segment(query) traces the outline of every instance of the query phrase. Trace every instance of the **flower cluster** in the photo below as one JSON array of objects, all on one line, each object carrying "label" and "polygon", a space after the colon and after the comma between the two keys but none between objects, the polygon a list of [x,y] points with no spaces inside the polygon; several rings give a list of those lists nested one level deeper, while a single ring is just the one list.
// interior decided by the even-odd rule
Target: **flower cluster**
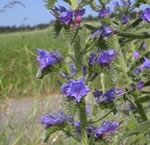
[{"label": "flower cluster", "polygon": [[148,69],[150,68],[150,60],[148,59],[144,56],[143,59],[144,57],[144,63],[139,66],[139,67],[134,70],[135,73],[138,74],[143,70]]},{"label": "flower cluster", "polygon": [[113,50],[101,51],[97,52],[97,54],[96,54],[93,52],[89,55],[88,60],[88,64],[90,65],[94,65],[95,64],[99,65],[103,67],[109,66],[109,64],[113,61],[117,54],[115,49],[111,49]]},{"label": "flower cluster", "polygon": [[57,14],[58,15],[54,14],[54,15],[56,18],[56,19],[60,20],[62,24],[71,24],[75,23],[76,25],[80,24],[82,17],[85,13],[85,9],[81,8],[74,11],[70,10],[68,10],[64,7],[62,6],[56,7],[56,5],[53,9],[53,12],[54,10]]},{"label": "flower cluster", "polygon": [[47,129],[48,128],[52,126],[61,125],[62,125],[66,122],[70,123],[73,122],[73,117],[72,116],[68,116],[61,110],[59,110],[59,114],[52,113],[48,113],[44,116],[41,116],[40,119],[41,124],[45,125]]},{"label": "flower cluster", "polygon": [[105,9],[103,8],[99,11],[98,16],[100,18],[102,18],[109,17],[110,11],[109,9]]},{"label": "flower cluster", "polygon": [[[111,123],[109,120],[105,120],[104,123],[103,121],[99,127],[94,127],[93,125],[89,125],[86,129],[86,130],[88,137],[92,136],[93,135],[95,139],[98,139],[103,137],[107,134],[110,133],[114,133],[116,129],[120,124],[119,122],[115,121]],[[78,121],[74,123],[74,125],[76,129],[77,134],[81,134],[80,123],[80,121]]]},{"label": "flower cluster", "polygon": [[119,88],[112,88],[110,89],[103,94],[103,92],[102,91],[98,91],[96,88],[95,91],[93,93],[94,96],[97,104],[105,103],[103,104],[105,104],[113,102],[113,101],[116,97],[117,96],[119,95],[120,97],[123,93],[123,91]]},{"label": "flower cluster", "polygon": [[85,84],[84,79],[82,78],[78,80],[72,80],[71,78],[69,84],[65,83],[62,85],[61,90],[62,88],[62,93],[66,95],[68,98],[69,96],[74,98],[79,103],[82,97],[88,95],[86,94],[90,91]]},{"label": "flower cluster", "polygon": [[37,62],[38,60],[40,64],[40,68],[41,72],[44,68],[55,66],[53,65],[58,64],[62,62],[63,60],[63,58],[60,53],[56,50],[52,52],[47,52],[49,51],[43,50],[38,48],[37,51],[40,55],[41,56],[37,56]]},{"label": "flower cluster", "polygon": [[98,28],[92,31],[91,35],[91,39],[100,38],[108,37],[113,35],[114,34],[113,30],[109,27],[104,25],[102,28]]},{"label": "flower cluster", "polygon": [[130,17],[126,15],[123,15],[121,18],[121,23],[124,24],[128,24],[128,23],[130,19]]},{"label": "flower cluster", "polygon": [[150,22],[150,8],[146,8],[142,14],[140,15],[141,19],[145,21]]}]

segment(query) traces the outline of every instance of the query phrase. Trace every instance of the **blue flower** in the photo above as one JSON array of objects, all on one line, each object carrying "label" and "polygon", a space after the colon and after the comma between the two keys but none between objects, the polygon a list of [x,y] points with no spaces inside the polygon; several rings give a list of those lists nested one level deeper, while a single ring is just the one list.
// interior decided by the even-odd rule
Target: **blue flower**
[{"label": "blue flower", "polygon": [[134,106],[132,104],[128,104],[129,109],[132,110],[134,109]]},{"label": "blue flower", "polygon": [[85,9],[81,8],[78,9],[74,11],[74,15],[75,17],[79,16],[83,16],[85,13]]},{"label": "blue flower", "polygon": [[142,44],[142,48],[146,49],[144,48],[146,48],[146,43],[144,41]]},{"label": "blue flower", "polygon": [[84,79],[82,78],[78,80],[73,80],[71,79],[69,84],[66,84],[66,83],[62,85],[61,90],[62,88],[62,93],[63,93],[67,96],[71,96],[75,98],[78,103],[79,103],[82,97],[88,95],[86,94],[90,91],[86,86],[84,82]]},{"label": "blue flower", "polygon": [[150,60],[148,59],[144,56],[144,63],[138,68],[141,70],[145,69],[150,68]]},{"label": "blue flower", "polygon": [[111,10],[102,8],[99,12],[98,14],[99,18],[101,18],[108,17],[110,12],[110,11]]},{"label": "blue flower", "polygon": [[64,119],[60,116],[56,114],[51,113],[47,113],[49,114],[46,114],[46,116],[41,116],[40,118],[40,122],[47,127],[51,127],[52,126],[64,124]]},{"label": "blue flower", "polygon": [[96,61],[96,54],[93,52],[91,52],[88,58],[88,64],[90,65],[94,65]]},{"label": "blue flower", "polygon": [[80,123],[80,121],[76,121],[78,122],[74,122],[74,126],[76,127],[76,132],[80,134],[81,134]]},{"label": "blue flower", "polygon": [[104,93],[104,94],[98,101],[98,103],[106,103],[104,104],[109,103],[113,102],[113,100],[114,100],[116,96],[124,94],[123,93],[123,91],[119,88],[112,88],[110,89]]},{"label": "blue flower", "polygon": [[102,29],[98,28],[94,30],[93,30],[91,34],[91,39],[94,39],[100,37],[101,33],[102,33]]},{"label": "blue flower", "polygon": [[82,65],[83,76],[86,76],[87,74],[87,68],[85,64]]},{"label": "blue flower", "polygon": [[131,4],[130,0],[121,0],[122,3],[124,7],[129,7]]},{"label": "blue flower", "polygon": [[63,60],[63,58],[60,53],[56,50],[52,52],[48,52],[48,51],[37,48],[37,52],[41,55],[39,56],[37,56],[37,60],[39,61],[40,65],[40,70],[42,71],[44,68],[54,66],[54,65],[62,62]]},{"label": "blue flower", "polygon": [[71,75],[76,75],[76,71],[72,63],[69,63],[71,73],[73,74]]},{"label": "blue flower", "polygon": [[135,51],[132,56],[133,59],[138,59],[140,56],[139,52],[137,51]]},{"label": "blue flower", "polygon": [[142,14],[140,15],[141,19],[145,21],[150,22],[150,8],[146,8]]},{"label": "blue flower", "polygon": [[109,120],[104,120],[106,121],[102,122],[101,126],[96,128],[94,132],[94,137],[97,138],[102,137],[107,133],[112,132],[110,133],[114,133],[116,129],[119,125],[119,122],[115,121],[111,123],[110,122]]},{"label": "blue flower", "polygon": [[109,66],[109,65],[115,57],[116,55],[116,50],[114,49],[110,50],[109,50],[99,53],[99,54],[96,61],[97,63],[98,64],[102,66]]},{"label": "blue flower", "polygon": [[137,84],[137,87],[140,91],[144,86],[144,82],[143,81],[139,81]]},{"label": "blue flower", "polygon": [[118,2],[114,2],[114,9],[116,9],[120,7],[119,3]]},{"label": "blue flower", "polygon": [[103,92],[96,89],[95,90],[93,93],[94,97],[96,101],[96,103],[103,94]]},{"label": "blue flower", "polygon": [[130,17],[125,15],[124,14],[121,18],[121,23],[124,24],[128,24],[128,23],[130,19]]},{"label": "blue flower", "polygon": [[103,37],[107,37],[112,36],[114,32],[113,31],[110,27],[106,26],[105,26],[101,35]]},{"label": "blue flower", "polygon": [[37,56],[37,61],[39,61],[40,65],[40,69],[41,71],[45,68],[49,66],[53,66],[55,62],[55,59],[51,56],[49,52],[45,50],[42,50],[38,48],[37,51],[40,55],[41,56]]},{"label": "blue flower", "polygon": [[58,17],[61,21],[63,24],[69,24],[72,20],[73,16],[73,12],[71,10],[67,10],[67,11],[61,13],[59,17]]},{"label": "blue flower", "polygon": [[81,15],[82,17],[85,13],[85,9],[81,8],[78,9],[74,11],[70,10],[68,10],[64,7],[62,6],[56,7],[56,5],[53,9],[53,11],[57,12],[58,15],[54,14],[55,17],[61,21],[61,23],[66,24],[71,24],[73,21],[74,16],[77,24],[78,22],[78,25],[81,21]]},{"label": "blue flower", "polygon": [[71,123],[73,122],[73,117],[72,116],[68,116],[61,110],[59,110],[59,114],[52,113],[48,113],[44,116],[41,116],[40,119],[41,124],[45,125],[47,128],[52,127],[50,126],[62,125],[66,122]]},{"label": "blue flower", "polygon": [[60,53],[56,50],[52,51],[54,52],[50,52],[51,57],[53,57],[55,61],[55,63],[61,63],[64,59]]}]

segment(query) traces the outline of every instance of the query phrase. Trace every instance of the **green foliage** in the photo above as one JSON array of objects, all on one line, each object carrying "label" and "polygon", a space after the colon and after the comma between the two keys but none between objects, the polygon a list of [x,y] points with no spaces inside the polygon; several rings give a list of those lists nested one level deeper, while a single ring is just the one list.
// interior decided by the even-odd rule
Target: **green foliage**
[{"label": "green foliage", "polygon": [[143,133],[147,132],[147,134],[150,130],[150,122],[148,119],[147,121],[140,123],[135,126],[128,131],[127,131],[123,137],[123,139],[124,139],[135,134]]},{"label": "green foliage", "polygon": [[57,131],[62,131],[65,127],[65,125],[57,125],[59,126],[55,126],[49,127],[47,130],[46,128],[43,134],[43,138],[42,138],[44,143],[46,143],[48,140],[51,134],[55,133]]},{"label": "green foliage", "polygon": [[54,23],[54,28],[53,26],[52,34],[54,35],[54,39],[58,38],[60,34],[63,27],[63,25],[59,22],[61,21],[56,20]]},{"label": "green foliage", "polygon": [[57,0],[56,0],[44,0],[46,4],[47,5],[45,5],[47,9],[52,9],[52,8],[56,1],[57,3]]}]

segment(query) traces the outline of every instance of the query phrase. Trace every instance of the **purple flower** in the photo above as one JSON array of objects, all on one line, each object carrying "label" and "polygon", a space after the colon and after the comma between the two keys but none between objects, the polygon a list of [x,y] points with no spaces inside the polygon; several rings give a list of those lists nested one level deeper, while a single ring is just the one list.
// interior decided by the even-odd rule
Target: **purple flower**
[{"label": "purple flower", "polygon": [[56,50],[55,50],[49,54],[55,59],[55,63],[59,63],[63,61],[64,59],[60,53]]},{"label": "purple flower", "polygon": [[68,10],[64,7],[62,6],[56,7],[56,5],[53,9],[56,13],[57,11],[58,16],[54,14],[54,16],[58,19],[64,24],[71,24],[73,20],[74,16],[75,18],[75,23],[78,24],[81,22],[81,15],[82,17],[85,13],[85,9],[81,8],[78,9],[74,11],[70,10]]},{"label": "purple flower", "polygon": [[117,95],[119,95],[123,94],[123,91],[119,88],[112,88],[110,89],[104,93],[103,97],[98,100],[98,103],[110,103],[114,100]]},{"label": "purple flower", "polygon": [[61,90],[62,88],[62,93],[63,93],[67,96],[71,96],[75,98],[78,103],[79,103],[82,97],[88,95],[86,94],[90,91],[86,86],[84,82],[84,79],[82,78],[76,81],[77,80],[70,80],[70,82],[71,83],[67,84],[66,83],[62,85]]},{"label": "purple flower", "polygon": [[113,31],[110,27],[104,27],[104,29],[101,35],[103,37],[107,37],[112,36],[114,32]]},{"label": "purple flower", "polygon": [[95,138],[103,137],[105,134],[110,132],[114,133],[116,128],[119,126],[119,122],[115,121],[111,123],[110,124],[109,120],[104,120],[106,121],[102,122],[101,126],[95,129],[94,134]]},{"label": "purple flower", "polygon": [[47,127],[50,127],[56,125],[60,125],[64,123],[64,119],[60,116],[56,114],[51,113],[47,113],[49,114],[46,114],[46,116],[41,116],[40,118],[40,122]]},{"label": "purple flower", "polygon": [[121,1],[123,5],[123,6],[128,7],[132,4],[131,3],[130,0],[121,0]]},{"label": "purple flower", "polygon": [[134,106],[132,104],[128,104],[129,109],[132,110],[134,109]]},{"label": "purple flower", "polygon": [[94,30],[93,30],[91,34],[91,39],[94,39],[100,37],[101,33],[102,33],[102,29],[98,28]]},{"label": "purple flower", "polygon": [[114,5],[114,9],[116,9],[120,7],[119,3],[117,2],[115,2]]},{"label": "purple flower", "polygon": [[38,60],[41,66],[40,67],[41,72],[44,68],[51,66],[53,66],[55,62],[55,60],[50,54],[48,51],[39,49],[40,48],[37,48],[37,51],[40,55],[41,56],[37,56],[37,60]]},{"label": "purple flower", "polygon": [[63,12],[67,11],[67,9],[65,7],[61,6],[58,7],[54,6],[53,9],[55,11],[59,14],[61,14]]},{"label": "purple flower", "polygon": [[56,50],[52,52],[48,52],[48,51],[37,48],[37,52],[41,55],[39,56],[37,56],[37,60],[39,61],[40,65],[40,69],[41,71],[45,68],[47,67],[54,66],[54,64],[57,64],[62,62],[63,60],[63,58],[60,53]]},{"label": "purple flower", "polygon": [[138,59],[140,56],[139,52],[137,51],[135,51],[132,56],[133,59]]},{"label": "purple flower", "polygon": [[76,71],[72,63],[69,63],[71,73],[73,74],[71,75],[76,75]]},{"label": "purple flower", "polygon": [[62,93],[66,95],[66,96],[70,95],[68,93],[69,86],[70,88],[69,84],[65,83],[61,86]]},{"label": "purple flower", "polygon": [[88,64],[90,65],[94,65],[96,61],[96,56],[94,52],[91,52],[88,58]]},{"label": "purple flower", "polygon": [[102,8],[99,12],[98,14],[99,18],[101,18],[108,17],[110,12],[110,11],[111,10]]},{"label": "purple flower", "polygon": [[140,91],[144,86],[144,82],[140,81],[137,83],[137,87]]},{"label": "purple flower", "polygon": [[85,64],[83,64],[82,67],[83,72],[83,76],[86,76],[87,74],[87,68]]},{"label": "purple flower", "polygon": [[124,24],[128,24],[128,23],[130,19],[130,17],[125,15],[121,17],[121,23]]},{"label": "purple flower", "polygon": [[58,17],[61,21],[63,24],[69,24],[72,20],[73,16],[73,12],[71,10],[67,10],[67,11],[61,13],[59,17]]},{"label": "purple flower", "polygon": [[144,48],[145,50],[146,46],[145,42],[144,41],[142,44],[142,48]]},{"label": "purple flower", "polygon": [[140,69],[138,68],[137,68],[133,71],[137,74],[141,73],[140,72]]},{"label": "purple flower", "polygon": [[94,132],[94,126],[91,125],[87,127],[86,130],[88,137],[90,137]]},{"label": "purple flower", "polygon": [[144,61],[145,59],[144,63],[138,68],[141,70],[145,69],[150,68],[150,60],[148,59],[144,56]]},{"label": "purple flower", "polygon": [[114,49],[110,50],[109,50],[99,53],[99,54],[96,61],[97,63],[98,64],[102,66],[108,66],[112,61],[115,57],[116,55],[116,50]]},{"label": "purple flower", "polygon": [[81,8],[78,9],[74,11],[74,15],[75,17],[79,16],[83,16],[85,13],[85,9]]},{"label": "purple flower", "polygon": [[141,19],[145,21],[150,22],[150,8],[146,8],[142,14],[140,15]]},{"label": "purple flower", "polygon": [[41,116],[40,119],[41,124],[45,125],[47,128],[53,126],[57,125],[61,125],[65,123],[65,122],[72,123],[73,121],[73,117],[72,116],[68,116],[61,110],[59,110],[59,114],[52,113],[48,113],[44,116]]},{"label": "purple flower", "polygon": [[78,122],[74,122],[74,126],[76,127],[76,132],[79,134],[81,134],[80,123],[80,121],[76,121]]},{"label": "purple flower", "polygon": [[87,107],[86,110],[87,115],[91,114],[90,113],[90,107]]},{"label": "purple flower", "polygon": [[96,103],[103,94],[103,92],[96,89],[95,90],[93,93],[94,97],[96,101]]}]

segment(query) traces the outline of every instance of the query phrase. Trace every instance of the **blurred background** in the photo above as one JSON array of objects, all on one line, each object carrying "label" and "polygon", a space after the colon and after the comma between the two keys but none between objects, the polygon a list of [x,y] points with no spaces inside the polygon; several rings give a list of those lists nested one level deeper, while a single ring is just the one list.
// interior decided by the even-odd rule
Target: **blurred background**
[{"label": "blurred background", "polygon": [[[55,19],[48,9],[46,9],[44,0],[0,0],[0,145],[38,145],[42,144],[41,139],[43,128],[39,122],[40,115],[50,111],[53,112],[57,112],[52,108],[60,108],[62,101],[60,101],[62,97],[60,93],[60,88],[57,80],[62,78],[58,75],[49,74],[42,80],[37,80],[35,77],[39,66],[36,60],[37,53],[36,52],[36,48],[39,48],[47,50],[52,50],[57,49],[65,58],[67,55],[67,46],[62,35],[58,40],[54,40],[52,36],[53,23]],[[90,7],[86,6],[86,14],[83,19],[83,23],[87,22],[96,25],[98,24],[97,19],[97,13],[93,11]],[[63,144],[63,137],[61,134],[57,135],[52,136],[51,144]],[[62,2],[62,0],[59,0],[56,4],[56,6],[61,5],[65,6],[66,8],[70,8],[67,4]],[[89,32],[85,31],[81,35],[84,42],[85,36],[88,36]],[[96,80],[95,85],[100,88],[100,79]],[[148,6],[144,5],[140,7],[141,10],[144,9]],[[113,10],[113,2],[108,6]],[[57,140],[61,135],[62,139]],[[69,141],[66,143],[69,144]]]}]

